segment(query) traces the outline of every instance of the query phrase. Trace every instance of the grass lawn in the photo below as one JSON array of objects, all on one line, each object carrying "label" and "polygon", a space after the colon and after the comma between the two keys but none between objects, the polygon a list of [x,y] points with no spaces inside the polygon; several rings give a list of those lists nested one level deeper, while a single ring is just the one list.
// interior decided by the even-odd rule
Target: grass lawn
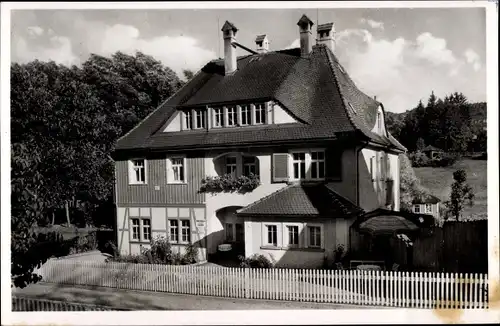
[{"label": "grass lawn", "polygon": [[451,192],[451,185],[453,182],[453,172],[459,169],[464,169],[467,173],[467,181],[474,190],[475,197],[474,206],[470,207],[467,206],[464,212],[464,216],[487,217],[487,160],[478,160],[464,159],[449,167],[441,168],[428,167],[414,168],[416,176],[420,179],[422,185],[432,193],[443,201],[448,200]]}]

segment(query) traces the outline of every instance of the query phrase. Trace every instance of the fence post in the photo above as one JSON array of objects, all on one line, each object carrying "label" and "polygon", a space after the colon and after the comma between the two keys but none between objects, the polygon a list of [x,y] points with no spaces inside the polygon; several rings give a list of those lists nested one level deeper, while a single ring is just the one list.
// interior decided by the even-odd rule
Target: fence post
[{"label": "fence post", "polygon": [[248,268],[244,268],[244,272],[245,284],[244,282],[245,288],[244,287],[245,294],[245,298],[248,299],[250,298],[249,291],[250,291],[249,278],[249,272]]}]

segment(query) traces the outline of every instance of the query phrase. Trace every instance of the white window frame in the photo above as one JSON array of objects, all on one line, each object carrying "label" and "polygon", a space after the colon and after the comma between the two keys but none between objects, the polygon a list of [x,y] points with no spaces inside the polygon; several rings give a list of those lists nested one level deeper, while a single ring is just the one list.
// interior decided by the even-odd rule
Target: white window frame
[{"label": "white window frame", "polygon": [[[148,173],[147,164],[147,160],[143,158],[133,158],[128,161],[129,175],[129,184],[134,185],[143,185],[147,184]],[[144,164],[142,168],[143,168],[144,172],[144,180],[139,182],[136,178],[136,169],[134,163],[134,161],[140,161],[142,160]]]},{"label": "white window frame", "polygon": [[426,203],[425,206],[425,213],[432,213],[432,204],[428,203]]},{"label": "white window frame", "polygon": [[[305,231],[306,229],[305,236],[305,246],[306,248],[317,249],[324,249],[324,237],[325,239],[324,232],[324,228],[323,224],[311,223],[307,223],[305,226]],[[312,227],[319,227],[320,229],[320,246],[311,246],[309,236],[310,238],[309,232],[309,228]]]},{"label": "white window frame", "polygon": [[[281,234],[282,230],[282,224],[280,223],[268,223],[264,222],[263,224],[262,222],[262,246],[266,247],[279,248],[281,247],[282,243],[281,244],[282,238]],[[268,240],[268,226],[274,226],[276,229],[276,244],[269,243]]]},{"label": "white window frame", "polygon": [[[267,120],[267,114],[266,107],[265,103],[257,103],[254,105],[255,115],[255,122],[253,122],[257,125],[266,124]],[[258,123],[258,121],[260,117],[260,121]],[[260,116],[258,115],[261,114]]]},{"label": "white window frame", "polygon": [[[307,178],[308,171],[307,158],[307,152],[301,151],[294,151],[290,153],[291,160],[291,174],[290,179],[293,180],[306,180]],[[297,160],[294,158],[294,154],[304,154],[304,157],[303,162],[301,159]],[[301,168],[300,168],[302,161],[304,164],[304,171],[305,175],[301,177]],[[294,165],[297,163],[298,165],[298,177],[295,177],[295,169]]]},{"label": "white window frame", "polygon": [[[246,126],[251,125],[252,121],[252,116],[251,107],[249,104],[246,104],[239,106],[240,125],[242,126]],[[246,123],[242,122],[244,121],[244,117],[246,117]]]},{"label": "white window frame", "polygon": [[[130,240],[133,242],[150,242],[152,238],[152,222],[151,217],[145,217],[133,216],[135,217],[130,217]],[[135,228],[138,227],[138,237],[134,237],[134,228]],[[146,220],[150,221],[149,222],[149,226],[145,226],[144,222]],[[134,224],[134,220],[140,221],[139,222],[139,223],[136,227]],[[147,233],[148,233],[149,236],[147,240],[144,235]],[[149,232],[143,232],[146,228],[149,229]]]},{"label": "white window frame", "polygon": [[[191,243],[192,239],[192,224],[190,219],[188,218],[169,218],[167,228],[168,226],[168,238],[170,242],[170,243],[177,244],[187,244]],[[188,229],[188,234],[189,240],[184,242],[183,238],[183,234],[182,230],[184,229]],[[173,240],[172,239],[172,229],[176,229],[177,231],[177,241]],[[187,228],[182,226],[182,221],[188,221],[189,223],[189,227]],[[177,221],[177,226],[174,228],[172,228],[171,223],[171,221]]]},{"label": "white window frame", "polygon": [[[185,155],[175,155],[177,156],[172,156],[167,158],[167,184],[186,184],[187,180],[187,161]],[[179,165],[174,165],[172,160],[174,160],[175,159],[182,159],[183,171],[183,180],[175,180],[174,175],[174,167]]]},{"label": "white window frame", "polygon": [[[421,205],[419,204],[415,204],[414,203],[413,208],[414,213],[421,213]],[[417,210],[418,207],[418,212]]]},{"label": "white window frame", "polygon": [[186,130],[192,130],[193,128],[193,116],[191,110],[185,110],[184,112],[183,110],[184,128]]},{"label": "white window frame", "polygon": [[[206,110],[204,109],[194,109],[193,111],[194,115],[193,113],[194,118],[193,129],[205,129],[206,127]],[[199,121],[198,119],[199,115],[201,115],[201,127],[198,123]]]},{"label": "white window frame", "polygon": [[[224,158],[225,162],[224,163],[225,174],[231,174],[234,176],[232,177],[237,177],[238,165],[238,157],[234,155],[229,155]],[[234,167],[234,172],[228,173],[228,166],[231,166],[233,169]],[[233,163],[228,164],[228,159],[234,159],[235,162]]]},{"label": "white window frame", "polygon": [[[226,114],[227,119],[226,120],[226,124],[224,124],[228,127],[233,127],[237,126],[238,122],[238,113],[237,106],[235,105],[233,106],[228,106],[225,108]],[[234,123],[231,124],[228,122],[230,122],[230,120]],[[231,115],[232,119],[232,120],[230,118]]]},{"label": "white window frame", "polygon": [[[212,109],[213,111],[213,118],[214,116],[213,123],[213,128],[220,128],[224,127],[224,108],[222,107],[216,107]],[[219,123],[217,123],[218,121],[219,118]]]},{"label": "white window frame", "polygon": [[[301,235],[302,235],[304,225],[301,223],[283,223],[283,247],[286,248],[300,248],[304,247],[304,245],[303,240]],[[289,244],[289,240],[290,240],[288,227],[296,227],[298,228],[298,232],[297,237],[298,237],[298,241],[297,245],[291,245]]]},{"label": "white window frame", "polygon": [[[248,175],[246,174],[245,173],[245,169],[248,165],[250,171],[253,165],[254,175],[257,175],[257,166],[258,162],[257,157],[253,156],[242,156],[243,174],[243,175],[247,176],[249,176],[250,172]],[[245,162],[245,159],[253,159],[253,163],[251,163]]]},{"label": "white window frame", "polygon": [[[320,150],[318,151],[312,150],[310,153],[311,158],[310,159],[310,167],[308,170],[306,167],[306,174],[309,169],[311,175],[310,176],[311,179],[317,180],[321,180],[325,179],[326,171],[326,154],[324,150]],[[317,173],[319,174],[320,169],[320,165],[321,161],[323,164],[323,177],[313,177],[312,174],[312,168],[313,164],[317,164]],[[313,159],[312,157],[312,153],[322,153],[323,155],[323,159]]]},{"label": "white window frame", "polygon": [[[326,167],[327,163],[326,156],[326,150],[323,148],[315,148],[311,149],[303,150],[305,149],[297,150],[293,150],[289,152],[289,178],[291,181],[310,180],[325,180],[326,176]],[[312,161],[311,154],[313,152],[323,152],[324,161],[324,169],[322,178],[312,178],[311,171],[311,165]],[[294,171],[294,163],[302,161],[295,161],[293,155],[298,153],[305,153],[305,176],[303,177],[295,178]]]}]

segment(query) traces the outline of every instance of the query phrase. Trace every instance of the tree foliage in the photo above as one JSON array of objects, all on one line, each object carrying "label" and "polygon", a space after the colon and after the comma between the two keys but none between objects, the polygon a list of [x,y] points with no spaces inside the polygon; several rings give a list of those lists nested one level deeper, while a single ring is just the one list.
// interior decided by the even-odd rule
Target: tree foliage
[{"label": "tree foliage", "polygon": [[454,181],[451,188],[450,200],[446,201],[445,205],[448,211],[448,217],[452,217],[458,222],[464,209],[466,204],[473,207],[474,201],[474,193],[470,185],[466,184],[467,178],[467,174],[465,170],[458,170],[453,173],[453,177]]},{"label": "tree foliage", "polygon": [[182,83],[175,73],[150,56],[139,53],[129,55],[118,52],[110,57],[93,55],[80,67],[68,67],[49,62],[35,61],[23,64],[12,63],[11,68],[11,89],[12,223],[12,277],[14,286],[23,286],[38,279],[33,273],[35,267],[49,257],[51,252],[39,252],[39,235],[33,232],[35,226],[46,219],[50,211],[64,207],[65,202],[78,200],[86,223],[95,224],[90,218],[99,206],[112,201],[114,169],[110,154],[117,139],[126,133],[176,91]]},{"label": "tree foliage", "polygon": [[422,186],[413,169],[412,164],[410,160],[406,154],[400,154],[399,158],[400,162],[400,200],[401,210],[410,212],[412,207],[412,202],[415,198],[420,197],[423,195],[429,194],[429,191]]},{"label": "tree foliage", "polygon": [[435,146],[445,151],[454,152],[477,151],[486,151],[486,103],[480,103],[470,104],[465,96],[461,93],[455,92],[441,99],[436,97],[434,93],[430,95],[425,106],[420,100],[416,107],[411,110],[401,114],[391,114],[386,121],[388,129],[410,152],[422,149],[422,144]]}]

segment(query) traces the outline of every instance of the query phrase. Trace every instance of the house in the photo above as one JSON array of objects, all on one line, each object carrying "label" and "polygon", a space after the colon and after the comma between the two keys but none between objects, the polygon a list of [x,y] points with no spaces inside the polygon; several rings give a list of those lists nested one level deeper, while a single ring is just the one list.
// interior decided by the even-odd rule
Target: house
[{"label": "house", "polygon": [[[208,62],[191,80],[128,133],[118,140],[113,156],[116,162],[116,189],[118,244],[120,252],[135,254],[148,245],[152,237],[167,236],[175,249],[182,250],[190,243],[200,247],[200,259],[207,259],[216,252],[221,244],[230,243],[240,247],[246,257],[256,254],[269,255],[280,266],[312,267],[321,265],[325,257],[331,259],[338,244],[349,248],[349,229],[359,214],[381,208],[399,211],[399,154],[406,150],[386,131],[384,106],[358,89],[335,55],[335,30],[332,23],[316,26],[317,38],[312,33],[313,22],[304,14],[298,22],[299,49],[269,50],[269,35],[256,36],[255,52],[236,42],[238,28],[227,20],[223,26],[224,58]],[[258,178],[257,186],[239,192],[233,187],[254,179]],[[205,182],[215,183],[207,190],[199,190]],[[237,56],[237,47],[250,53]]]},{"label": "house", "polygon": [[415,197],[412,202],[412,212],[416,214],[428,214],[433,216],[437,219],[441,218],[440,217],[440,212],[439,205],[441,201],[439,198],[430,194],[422,194],[422,195]]},{"label": "house", "polygon": [[431,145],[429,145],[422,150],[423,153],[426,154],[429,159],[440,159],[442,155],[443,152],[444,151]]}]

